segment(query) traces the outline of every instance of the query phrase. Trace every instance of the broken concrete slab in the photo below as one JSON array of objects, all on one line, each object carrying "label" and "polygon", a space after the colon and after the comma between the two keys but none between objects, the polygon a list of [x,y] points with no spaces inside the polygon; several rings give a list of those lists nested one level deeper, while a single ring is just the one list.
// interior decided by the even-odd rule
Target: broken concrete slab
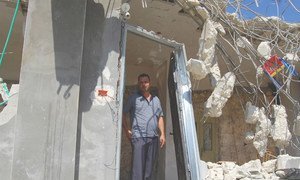
[{"label": "broken concrete slab", "polygon": [[277,147],[281,148],[282,149],[288,146],[290,139],[291,141],[292,136],[289,130],[289,128],[287,120],[287,116],[285,108],[283,105],[273,105],[273,113],[274,111],[273,117],[275,117],[275,122],[273,126],[272,125],[271,135],[275,142]]},{"label": "broken concrete slab", "polygon": [[271,127],[271,122],[268,118],[265,113],[265,109],[263,108],[260,109],[260,110],[258,122],[256,124],[256,129],[255,136],[253,142],[254,147],[256,148],[261,158],[262,157],[263,157],[267,149],[268,137]]},{"label": "broken concrete slab", "polygon": [[277,158],[277,160],[276,175],[282,178],[293,179],[300,179],[300,157],[294,157],[290,156],[287,154],[283,155],[279,155]]},{"label": "broken concrete slab", "polygon": [[200,80],[206,77],[206,76],[209,72],[209,68],[208,70],[205,63],[204,62],[204,61],[196,59],[191,58],[187,63],[187,70],[192,74],[194,79]]},{"label": "broken concrete slab", "polygon": [[233,90],[236,78],[236,77],[233,72],[228,72],[218,81],[217,85],[212,94],[205,103],[204,106],[204,116],[208,117],[220,117],[222,114],[222,109],[225,105],[228,99],[229,97],[230,99]]},{"label": "broken concrete slab", "polygon": [[255,124],[259,118],[259,108],[253,105],[252,104],[251,102],[247,102],[246,105],[245,119],[246,123],[253,124]]}]

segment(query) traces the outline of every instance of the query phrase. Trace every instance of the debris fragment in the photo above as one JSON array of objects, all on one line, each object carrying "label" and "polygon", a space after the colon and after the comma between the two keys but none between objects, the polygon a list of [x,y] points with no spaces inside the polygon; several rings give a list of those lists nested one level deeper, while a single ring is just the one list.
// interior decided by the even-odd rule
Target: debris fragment
[{"label": "debris fragment", "polygon": [[231,97],[235,82],[236,78],[236,77],[233,72],[228,72],[219,80],[214,90],[211,95],[205,103],[204,106],[204,116],[208,117],[220,117],[222,114],[222,109],[225,105],[229,97],[230,98]]},{"label": "debris fragment", "polygon": [[191,58],[187,63],[187,70],[191,73],[192,73],[194,79],[200,80],[206,77],[206,76],[209,72],[209,68],[208,70],[204,62],[200,60]]},{"label": "debris fragment", "polygon": [[254,132],[250,131],[249,131],[245,133],[245,141],[243,141],[247,144],[253,141],[255,135]]},{"label": "debris fragment", "polygon": [[246,105],[245,119],[246,123],[253,124],[255,124],[259,118],[259,112],[260,114],[259,108],[253,105],[252,104],[251,102],[247,102]]},{"label": "debris fragment", "polygon": [[253,142],[254,147],[256,148],[261,158],[262,157],[263,157],[267,149],[268,137],[271,127],[271,122],[267,117],[265,113],[265,109],[262,107],[259,111],[259,118],[256,124],[256,130]]},{"label": "debris fragment", "polygon": [[197,6],[195,7],[197,11],[204,20],[208,19],[210,17],[209,13],[206,8],[205,8],[201,6]]},{"label": "debris fragment", "polygon": [[300,179],[300,157],[293,157],[287,154],[283,155],[279,155],[277,158],[277,160],[276,167],[277,167],[276,171],[276,175],[282,178],[287,179]]},{"label": "debris fragment", "polygon": [[238,165],[234,162],[227,161],[223,161],[216,163],[207,162],[208,171],[209,171],[208,175],[205,180],[226,179],[224,180],[241,179],[266,179],[279,180],[280,178],[275,173],[276,166],[277,160],[275,159],[267,161],[262,163],[259,159],[255,159],[257,160],[252,160],[240,166]]},{"label": "debris fragment", "polygon": [[285,108],[283,105],[273,105],[273,110],[274,112],[273,117],[275,117],[275,122],[272,128],[271,134],[276,144],[276,146],[282,149],[286,147],[291,139],[291,133],[290,133],[287,121],[287,116]]},{"label": "debris fragment", "polygon": [[260,56],[266,58],[264,59],[269,59],[271,55],[271,51],[270,42],[266,41],[264,41],[260,43],[257,49],[258,52]]},{"label": "debris fragment", "polygon": [[293,62],[298,62],[299,60],[299,56],[295,53],[286,53],[285,57],[283,58],[286,59],[293,64]]}]

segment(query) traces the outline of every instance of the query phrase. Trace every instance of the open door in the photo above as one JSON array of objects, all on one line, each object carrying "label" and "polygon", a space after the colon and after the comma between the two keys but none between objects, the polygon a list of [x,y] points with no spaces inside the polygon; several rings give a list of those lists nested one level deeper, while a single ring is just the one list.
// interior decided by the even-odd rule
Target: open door
[{"label": "open door", "polygon": [[172,121],[175,127],[173,129],[174,136],[177,166],[178,175],[178,179],[183,180],[200,180],[200,160],[194,116],[191,98],[191,84],[189,78],[189,74],[186,70],[186,57],[184,44],[173,41],[147,31],[140,27],[136,27],[126,24],[122,26],[121,54],[120,63],[120,78],[118,90],[119,109],[118,110],[118,136],[119,142],[117,146],[116,165],[116,179],[120,179],[121,144],[122,130],[122,116],[123,100],[125,85],[124,81],[125,79],[125,55],[127,31],[134,34],[153,41],[171,48],[175,51],[172,53],[168,87],[170,95],[170,100]]},{"label": "open door", "polygon": [[177,102],[176,97],[176,83],[175,85],[173,74],[175,70],[176,66],[176,62],[174,53],[171,53],[169,70],[168,81],[168,86],[170,103],[173,129],[173,136],[175,148],[176,156],[178,179],[182,180],[186,180],[186,169],[184,159],[185,161],[184,154],[182,144],[182,139],[180,129],[179,118]]},{"label": "open door", "polygon": [[171,55],[168,84],[170,97],[170,104],[173,127],[173,134],[176,154],[176,158],[178,173],[178,179],[201,179],[200,172],[200,160],[195,122],[192,103],[191,85],[188,73],[186,69],[186,58],[184,44],[180,47],[175,49]]}]

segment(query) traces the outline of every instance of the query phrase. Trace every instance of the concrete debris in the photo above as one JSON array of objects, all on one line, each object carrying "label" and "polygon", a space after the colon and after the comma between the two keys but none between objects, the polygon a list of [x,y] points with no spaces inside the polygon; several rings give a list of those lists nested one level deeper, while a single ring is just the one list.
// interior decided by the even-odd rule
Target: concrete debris
[{"label": "concrete debris", "polygon": [[211,71],[210,75],[210,79],[212,87],[216,87],[217,83],[220,79],[221,77],[221,73],[217,62],[216,61],[210,69],[210,73]]},{"label": "concrete debris", "polygon": [[258,158],[257,160],[253,160],[246,163],[240,166],[233,162],[225,162],[215,163],[207,162],[208,170],[209,172],[207,178],[206,176],[206,180],[223,179],[229,180],[236,179],[250,179],[248,180],[255,179],[267,179],[271,180],[275,179],[279,179],[279,178],[275,173],[276,159],[265,162],[261,164],[260,160]]},{"label": "concrete debris", "polygon": [[193,6],[199,6],[200,4],[201,3],[197,0],[187,0],[187,3]]},{"label": "concrete debris", "polygon": [[277,164],[277,159],[273,159],[262,163],[262,166],[263,170],[267,172],[268,173],[273,173],[275,172],[276,162]]},{"label": "concrete debris", "polygon": [[254,132],[250,131],[245,133],[245,138],[244,142],[247,144],[253,141],[255,134]]},{"label": "concrete debris", "polygon": [[199,50],[198,55],[200,60],[203,60],[208,67],[211,67],[212,62],[213,62],[215,51],[216,40],[217,34],[218,33],[214,26],[213,22],[211,20],[207,19],[204,24],[200,39],[199,40]]},{"label": "concrete debris", "polygon": [[206,179],[209,180],[222,180],[224,179],[223,174],[223,169],[221,165],[220,164],[210,163],[212,162],[207,162],[208,170],[208,175]]},{"label": "concrete debris", "polygon": [[271,51],[270,42],[266,41],[264,41],[260,43],[257,49],[258,52],[260,56],[266,58],[264,59],[269,59],[271,56]]},{"label": "concrete debris", "polygon": [[268,137],[271,127],[271,121],[269,120],[265,114],[265,109],[263,108],[261,108],[259,114],[259,118],[256,124],[256,130],[253,143],[254,146],[257,150],[261,158],[262,157],[263,157],[267,149]]},{"label": "concrete debris", "polygon": [[223,26],[218,22],[213,21],[214,28],[218,31],[217,32],[221,34],[221,35],[225,35],[226,33],[226,32]]},{"label": "concrete debris", "polygon": [[209,72],[209,68],[208,70],[204,62],[200,60],[191,58],[187,63],[187,70],[192,74],[194,79],[200,80],[206,77],[206,76]]},{"label": "concrete debris", "polygon": [[200,161],[200,177],[201,175],[200,179],[206,179],[204,178],[208,177],[208,167],[205,161],[201,160]]},{"label": "concrete debris", "polygon": [[300,157],[293,157],[286,154],[287,155],[279,155],[277,158],[277,164],[276,175],[282,178],[289,179],[300,179]]},{"label": "concrete debris", "polygon": [[277,147],[282,148],[286,147],[291,139],[291,133],[290,133],[287,121],[287,116],[285,108],[283,105],[273,105],[273,113],[274,111],[273,117],[275,117],[275,122],[273,126],[272,127],[271,135],[275,142]]},{"label": "concrete debris", "polygon": [[236,13],[226,13],[227,17],[230,21],[231,22],[234,24],[240,25],[244,25],[244,21],[242,21],[238,18],[238,14]]},{"label": "concrete debris", "polygon": [[246,108],[245,119],[246,123],[253,124],[255,124],[259,118],[259,112],[260,114],[259,108],[253,105],[252,104],[251,102],[247,102],[246,104]]},{"label": "concrete debris", "polygon": [[[211,77],[210,75],[212,85],[214,88],[221,77],[220,68],[219,70],[218,64],[215,60],[215,49],[217,34],[218,34],[217,29],[218,29],[220,33],[225,33],[225,31],[221,24],[217,23],[214,22],[209,19],[206,19],[201,36],[199,40],[199,50],[198,52],[199,60],[190,59],[187,65],[187,70],[191,72],[192,73],[194,78],[198,80],[205,78],[208,73],[211,73]],[[193,65],[195,65],[198,67],[193,67]],[[198,70],[196,69],[199,68]]]},{"label": "concrete debris", "polygon": [[208,13],[207,9],[201,6],[196,6],[195,8],[202,18],[205,20],[209,18],[210,18],[209,11]]},{"label": "concrete debris", "polygon": [[238,170],[238,174],[241,176],[246,176],[246,178],[255,179],[263,179],[262,168],[261,163],[259,159],[255,160],[253,160],[248,162],[248,163],[243,164]]},{"label": "concrete debris", "polygon": [[299,114],[296,118],[296,121],[295,119],[294,124],[293,131],[296,136],[300,136],[300,116]]},{"label": "concrete debris", "polygon": [[222,109],[225,105],[229,97],[230,98],[231,97],[235,82],[236,78],[235,74],[232,72],[228,72],[219,80],[214,90],[211,95],[205,103],[204,106],[204,116],[208,117],[220,117],[222,114]]},{"label": "concrete debris", "polygon": [[286,56],[285,54],[284,59],[288,60],[292,65],[293,63],[294,62],[298,62],[299,60],[299,56],[295,53],[286,53]]}]

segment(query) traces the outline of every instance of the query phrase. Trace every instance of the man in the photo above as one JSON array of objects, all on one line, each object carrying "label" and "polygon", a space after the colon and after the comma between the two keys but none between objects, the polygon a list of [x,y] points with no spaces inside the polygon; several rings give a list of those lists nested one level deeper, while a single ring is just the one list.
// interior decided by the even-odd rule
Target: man
[{"label": "man", "polygon": [[[139,90],[129,97],[128,101],[123,111],[123,128],[129,140],[131,140],[132,146],[132,180],[146,180],[151,179],[151,175],[153,174],[153,168],[156,157],[158,150],[158,142],[159,140],[161,149],[165,143],[165,137],[163,117],[163,113],[160,102],[159,98],[155,96],[150,93],[150,78],[148,74],[142,74],[138,76],[138,84]],[[131,129],[129,129],[126,120],[126,113],[130,112],[131,125]],[[160,132],[160,136],[159,137],[158,128]]]}]

